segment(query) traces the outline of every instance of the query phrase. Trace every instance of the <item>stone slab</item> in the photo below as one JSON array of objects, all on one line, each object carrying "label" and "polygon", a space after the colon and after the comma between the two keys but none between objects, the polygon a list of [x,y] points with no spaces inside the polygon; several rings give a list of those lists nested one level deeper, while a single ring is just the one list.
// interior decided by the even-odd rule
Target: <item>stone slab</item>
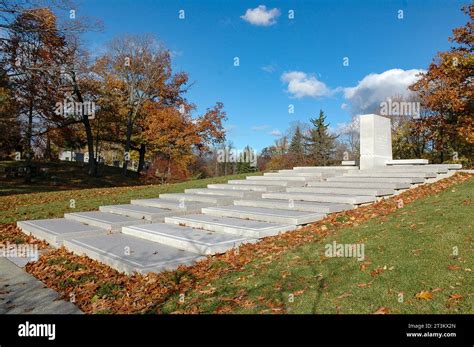
[{"label": "stone slab", "polygon": [[356,195],[362,195],[379,196],[394,195],[395,193],[394,189],[378,188],[347,188],[325,187],[294,187],[285,189],[288,192],[317,193],[318,194],[333,194]]},{"label": "stone slab", "polygon": [[260,196],[261,192],[255,191],[246,190],[228,189],[223,189],[201,188],[192,188],[190,189],[185,189],[185,193],[188,194],[211,195],[215,196],[217,195],[227,197],[240,197],[238,198],[247,197],[256,197]]},{"label": "stone slab", "polygon": [[391,172],[379,171],[379,172],[371,170],[363,171],[362,170],[357,172],[344,173],[343,176],[352,177],[392,177],[397,178],[395,177],[402,178],[432,178],[436,177],[436,173],[414,172]]},{"label": "stone slab", "polygon": [[393,160],[388,160],[384,163],[387,165],[425,165],[429,163],[430,162],[426,159],[391,159]]},{"label": "stone slab", "polygon": [[261,198],[292,200],[312,201],[321,202],[342,203],[356,205],[373,202],[377,199],[373,196],[355,195],[345,195],[325,194],[307,193],[287,192],[285,193],[263,193]]},{"label": "stone slab", "polygon": [[224,205],[229,205],[233,203],[233,200],[237,197],[229,197],[220,195],[202,194],[177,193],[166,193],[164,194],[160,194],[160,198],[169,200],[182,201],[186,202],[186,201],[206,203]]},{"label": "stone slab", "polygon": [[156,207],[145,206],[130,204],[125,204],[123,205],[114,205],[100,206],[99,209],[100,211],[105,212],[116,214],[124,215],[130,217],[140,219],[144,219],[150,221],[163,221],[165,216],[167,216],[178,213],[177,211],[173,211],[169,209],[165,209]]},{"label": "stone slab", "polygon": [[460,169],[462,168],[462,164],[438,164],[418,165],[401,165],[395,164],[388,167],[395,168],[444,168],[450,170],[455,170]]},{"label": "stone slab", "polygon": [[282,180],[287,181],[298,181],[302,182],[313,181],[319,181],[323,179],[320,177],[312,177],[292,176],[254,176],[245,178],[249,181],[278,181]]},{"label": "stone slab", "polygon": [[110,234],[86,237],[78,239],[73,239],[65,241],[65,247],[76,254],[81,255],[85,255],[92,259],[99,261],[112,267],[121,272],[128,274],[135,272],[141,273],[156,272],[175,269],[181,265],[189,265],[202,258],[199,255],[162,244],[120,233]]},{"label": "stone slab", "polygon": [[341,164],[343,166],[356,166],[356,161],[342,161]]},{"label": "stone slab", "polygon": [[30,234],[39,239],[46,241],[52,246],[57,248],[62,246],[65,239],[67,239],[106,233],[107,231],[101,228],[62,218],[55,219],[34,220],[17,222],[17,226],[26,234]]},{"label": "stone slab", "polygon": [[188,201],[170,200],[162,198],[153,198],[149,199],[141,199],[131,200],[131,204],[136,205],[143,206],[147,206],[160,208],[167,209],[177,212],[191,212],[191,213],[200,211],[202,207],[206,207],[213,204],[209,203],[204,203],[200,202]]},{"label": "stone slab", "polygon": [[283,180],[267,180],[253,181],[249,179],[247,180],[229,180],[228,182],[229,184],[242,185],[255,185],[276,186],[280,186],[284,187],[293,186],[302,186],[306,183],[304,181],[300,182],[296,181],[290,181],[282,179]]},{"label": "stone slab", "polygon": [[165,220],[166,223],[181,225],[213,231],[233,234],[253,238],[258,238],[270,236],[295,229],[295,225],[273,223],[225,217],[219,217],[201,214],[192,215],[173,217],[166,217]]},{"label": "stone slab", "polygon": [[332,177],[327,179],[327,181],[336,182],[369,182],[378,183],[382,182],[403,183],[416,184],[425,182],[425,179],[421,177],[420,178],[416,178],[384,177],[368,177],[346,176],[342,176],[338,177]]},{"label": "stone slab", "polygon": [[326,214],[338,212],[352,209],[354,207],[350,204],[332,203],[311,202],[294,200],[294,201],[275,199],[243,199],[234,201],[234,205],[239,206],[261,207],[266,208],[291,210],[307,212],[314,212]]},{"label": "stone slab", "polygon": [[375,173],[381,172],[400,173],[398,172],[407,173],[415,172],[426,173],[447,173],[449,169],[446,167],[436,167],[424,166],[418,165],[420,166],[394,166],[378,167],[371,170],[369,171]]},{"label": "stone slab", "polygon": [[95,211],[89,211],[91,212],[86,212],[68,213],[64,214],[64,217],[69,220],[73,220],[77,222],[83,223],[104,229],[110,232],[119,232],[122,226],[126,226],[133,225],[149,223],[149,221],[142,219],[138,219],[116,214],[109,213],[105,212]]},{"label": "stone slab", "polygon": [[151,241],[156,242],[187,251],[204,255],[208,255],[225,252],[230,249],[237,247],[242,243],[253,242],[257,239],[249,238],[235,235],[204,230],[170,224],[158,223],[144,225],[125,227],[122,229],[122,233]]},{"label": "stone slab", "polygon": [[280,191],[284,191],[284,186],[265,185],[247,184],[249,185],[241,184],[210,184],[209,183],[208,188],[212,189],[235,190],[244,190],[261,192]]},{"label": "stone slab", "polygon": [[278,172],[270,172],[264,173],[263,177],[325,177],[333,171],[327,171],[327,173],[317,172],[298,172],[291,170],[281,170]]},{"label": "stone slab", "polygon": [[331,170],[346,171],[351,170],[358,169],[358,167],[354,167],[336,166],[303,166],[299,167],[294,167],[293,170],[298,171],[318,171]]},{"label": "stone slab", "polygon": [[0,314],[83,314],[71,301],[62,300],[57,292],[49,288],[43,283],[4,257],[0,257]]},{"label": "stone slab", "polygon": [[347,188],[362,188],[385,189],[396,189],[394,190],[402,189],[406,189],[410,188],[411,184],[410,183],[396,182],[356,182],[352,181],[352,182],[346,181],[348,182],[342,181],[326,181],[322,182],[309,182],[307,186],[310,187],[324,187]]},{"label": "stone slab", "polygon": [[208,215],[244,219],[255,220],[267,222],[299,225],[311,223],[319,220],[325,217],[326,215],[321,213],[307,212],[292,210],[256,207],[240,206],[226,206],[222,207],[210,207],[202,209],[202,213]]}]

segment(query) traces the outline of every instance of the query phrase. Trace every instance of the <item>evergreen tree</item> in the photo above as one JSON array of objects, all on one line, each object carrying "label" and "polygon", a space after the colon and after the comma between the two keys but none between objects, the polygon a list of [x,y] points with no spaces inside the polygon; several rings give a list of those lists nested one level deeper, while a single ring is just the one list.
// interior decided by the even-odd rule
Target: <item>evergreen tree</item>
[{"label": "evergreen tree", "polygon": [[319,117],[314,119],[309,119],[313,127],[314,128],[310,129],[309,136],[306,137],[307,143],[308,152],[311,158],[315,165],[320,165],[325,166],[330,164],[334,153],[336,144],[335,143],[337,136],[331,135],[328,133],[329,124],[326,124],[326,117],[321,109],[320,112]]},{"label": "evergreen tree", "polygon": [[237,163],[237,173],[239,174],[244,173],[253,172],[257,171],[257,167],[253,161],[256,161],[257,157],[256,158],[256,153],[250,146],[246,146],[244,150],[240,155],[240,159]]},{"label": "evergreen tree", "polygon": [[303,135],[299,126],[296,127],[296,128],[289,147],[289,153],[292,157],[293,158],[295,163],[298,164],[302,164],[304,160],[305,154],[305,139]]}]

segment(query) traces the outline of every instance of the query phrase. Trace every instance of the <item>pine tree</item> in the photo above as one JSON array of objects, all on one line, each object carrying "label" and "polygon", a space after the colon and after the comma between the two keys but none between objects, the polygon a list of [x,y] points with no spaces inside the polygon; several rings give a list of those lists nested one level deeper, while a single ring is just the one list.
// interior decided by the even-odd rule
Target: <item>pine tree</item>
[{"label": "pine tree", "polygon": [[315,165],[320,165],[325,166],[330,164],[335,150],[335,141],[338,136],[330,135],[328,131],[329,125],[330,124],[326,124],[326,117],[321,109],[320,112],[319,117],[314,119],[309,119],[313,127],[310,131],[308,137],[306,137],[307,143],[308,152],[311,158]]},{"label": "pine tree", "polygon": [[302,164],[304,160],[305,154],[305,150],[304,146],[305,144],[305,140],[303,135],[299,126],[296,127],[296,128],[289,147],[289,154],[293,157],[296,164]]},{"label": "pine tree", "polygon": [[252,172],[258,171],[257,170],[256,163],[251,162],[256,159],[256,155],[254,151],[251,147],[247,145],[244,149],[244,150],[240,155],[240,159],[237,163],[237,174]]}]

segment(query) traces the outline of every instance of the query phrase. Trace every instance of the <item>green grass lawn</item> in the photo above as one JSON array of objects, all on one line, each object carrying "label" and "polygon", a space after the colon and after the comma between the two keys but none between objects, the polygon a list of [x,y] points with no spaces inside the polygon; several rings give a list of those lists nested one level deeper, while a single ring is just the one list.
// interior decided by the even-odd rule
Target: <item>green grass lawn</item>
[{"label": "green grass lawn", "polygon": [[90,177],[87,172],[88,168],[84,163],[63,161],[59,162],[35,162],[33,165],[46,170],[48,172],[33,177],[31,184],[24,184],[24,177],[8,178],[4,177],[4,173],[7,167],[25,166],[25,161],[0,161],[0,196],[41,192],[87,188],[113,187],[122,186],[142,185],[143,183],[138,178],[137,172],[129,171],[126,177],[121,175],[122,172],[121,168],[106,166],[99,166],[99,177]]},{"label": "green grass lawn", "polygon": [[[131,199],[148,198],[156,198],[162,193],[171,193],[182,192],[188,188],[198,188],[205,187],[211,183],[225,183],[229,180],[234,179],[243,179],[247,176],[256,175],[260,173],[248,173],[244,174],[231,175],[204,179],[191,180],[181,183],[158,185],[147,185],[107,188],[82,189],[59,191],[52,191],[27,194],[21,194],[4,196],[0,196],[0,224],[10,223],[22,220],[40,219],[62,217],[64,213],[94,210],[103,205],[129,203]],[[75,208],[71,208],[71,200],[73,200]],[[49,190],[55,190],[50,187]]]},{"label": "green grass lawn", "polygon": [[[241,272],[229,271],[218,279],[211,281],[204,290],[186,292],[184,303],[179,304],[179,298],[176,294],[159,307],[164,312],[189,309],[193,306],[203,313],[222,312],[249,313],[272,312],[269,307],[278,307],[277,313],[374,313],[381,308],[388,313],[412,314],[417,313],[474,313],[473,302],[474,283],[472,271],[474,267],[473,217],[474,213],[474,178],[444,191],[439,194],[418,200],[383,218],[376,218],[357,226],[335,230],[333,235],[286,252],[280,257],[258,258],[247,264]],[[334,242],[341,244],[363,243],[365,259],[360,261],[353,257],[325,257],[325,245]],[[416,297],[422,290],[430,293],[426,299]],[[247,305],[235,304],[244,301]]]}]

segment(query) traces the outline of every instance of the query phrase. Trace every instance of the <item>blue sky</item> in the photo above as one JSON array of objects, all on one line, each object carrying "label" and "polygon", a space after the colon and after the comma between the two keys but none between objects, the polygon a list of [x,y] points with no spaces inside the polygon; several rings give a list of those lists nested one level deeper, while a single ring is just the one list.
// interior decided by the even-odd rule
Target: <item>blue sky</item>
[{"label": "blue sky", "polygon": [[[173,54],[174,71],[187,71],[193,84],[186,97],[198,106],[198,112],[203,112],[217,101],[223,102],[227,113],[228,138],[239,149],[248,144],[259,150],[273,143],[279,133],[284,133],[292,121],[307,121],[323,109],[334,130],[342,123],[349,122],[352,114],[362,114],[391,94],[406,94],[406,86],[414,81],[419,70],[426,69],[436,53],[449,48],[448,38],[452,29],[465,24],[468,18],[459,10],[465,2],[452,0],[440,1],[356,1],[218,1],[214,0],[185,1],[133,0],[81,0],[78,12],[101,19],[104,24],[104,32],[87,33],[84,37],[88,48],[99,54],[107,41],[120,34],[153,33]],[[240,66],[234,66],[234,57],[239,57]],[[184,10],[185,18],[179,19],[179,10]],[[294,105],[294,114],[288,113],[289,105]],[[288,19],[290,10],[294,10],[294,19]],[[345,56],[349,59],[349,66],[343,66]]]}]

